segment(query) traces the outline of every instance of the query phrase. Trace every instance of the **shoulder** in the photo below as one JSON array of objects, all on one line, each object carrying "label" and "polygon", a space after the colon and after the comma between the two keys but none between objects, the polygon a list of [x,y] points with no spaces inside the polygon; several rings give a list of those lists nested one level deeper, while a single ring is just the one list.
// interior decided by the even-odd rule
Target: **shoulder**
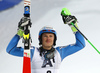
[{"label": "shoulder", "polygon": [[54,49],[59,50],[66,48],[67,48],[71,45],[68,45],[64,46],[59,46]]},{"label": "shoulder", "polygon": [[34,50],[35,48],[35,46],[31,46],[30,49]]},{"label": "shoulder", "polygon": [[40,48],[33,46],[30,47],[31,53],[31,61],[33,57],[33,56],[37,54],[39,51],[38,49]]},{"label": "shoulder", "polygon": [[30,47],[31,51],[31,52],[38,51],[39,51],[39,47],[32,46]]}]

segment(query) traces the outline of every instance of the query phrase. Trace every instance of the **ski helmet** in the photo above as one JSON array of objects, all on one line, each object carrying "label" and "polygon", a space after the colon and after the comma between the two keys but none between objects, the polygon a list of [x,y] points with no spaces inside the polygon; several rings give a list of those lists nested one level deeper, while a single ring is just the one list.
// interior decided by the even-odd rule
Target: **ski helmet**
[{"label": "ski helmet", "polygon": [[53,29],[53,27],[48,26],[44,26],[39,32],[39,36],[38,37],[39,41],[39,45],[43,44],[42,43],[42,34],[45,33],[53,33],[54,35],[54,45],[53,43],[54,47],[56,45],[57,35],[56,31]]}]

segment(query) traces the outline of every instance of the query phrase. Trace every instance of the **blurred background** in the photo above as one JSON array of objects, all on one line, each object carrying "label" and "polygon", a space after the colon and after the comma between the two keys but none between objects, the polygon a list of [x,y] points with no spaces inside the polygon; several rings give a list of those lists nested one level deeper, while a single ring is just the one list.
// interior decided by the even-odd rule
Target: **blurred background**
[{"label": "blurred background", "polygon": [[[32,42],[33,40],[32,45],[38,47],[38,35],[39,31],[43,26],[48,25],[53,26],[57,32],[57,36],[58,38],[56,47],[57,46],[64,46],[75,43],[75,37],[69,26],[64,24],[63,23],[61,15],[60,15],[62,8],[66,8],[65,7],[69,9],[72,15],[76,16],[78,20],[78,24],[79,28],[82,32],[93,44],[100,52],[100,21],[100,0],[31,0],[31,15],[32,25],[31,30]],[[6,48],[8,44],[12,38],[17,32],[18,23],[23,16],[24,10],[24,5],[23,0],[0,0],[0,73],[20,73],[22,72],[23,62],[23,58],[21,57],[17,57],[10,55],[6,52]],[[59,72],[62,73],[100,73],[100,54],[98,54],[90,44],[86,41],[86,47],[80,51],[65,58],[62,62]],[[23,46],[22,40],[21,39],[18,45],[19,46]]]}]

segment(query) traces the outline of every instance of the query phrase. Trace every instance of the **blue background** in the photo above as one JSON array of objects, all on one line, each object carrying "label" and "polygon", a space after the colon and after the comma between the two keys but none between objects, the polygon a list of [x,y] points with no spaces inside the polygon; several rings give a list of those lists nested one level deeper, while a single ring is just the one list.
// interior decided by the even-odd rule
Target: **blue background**
[{"label": "blue background", "polygon": [[10,8],[17,4],[21,2],[23,0],[0,0],[0,11],[2,11],[6,9]]}]

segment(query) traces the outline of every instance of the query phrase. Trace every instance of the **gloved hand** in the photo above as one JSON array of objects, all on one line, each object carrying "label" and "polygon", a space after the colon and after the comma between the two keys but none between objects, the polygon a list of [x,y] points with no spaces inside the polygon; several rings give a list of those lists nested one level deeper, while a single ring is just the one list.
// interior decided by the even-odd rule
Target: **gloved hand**
[{"label": "gloved hand", "polygon": [[75,24],[77,20],[78,19],[74,16],[70,15],[66,15],[64,16],[62,15],[64,23],[70,25],[71,25],[71,23]]},{"label": "gloved hand", "polygon": [[75,16],[69,15],[65,15],[62,14],[61,13],[62,17],[64,24],[68,24],[71,28],[73,32],[77,32],[77,29],[70,23],[73,23],[78,29],[77,22],[77,18]]},{"label": "gloved hand", "polygon": [[31,27],[31,23],[32,25],[30,18],[24,17],[23,16],[18,24],[18,28],[17,35],[19,35],[21,37],[22,37],[24,32],[24,28],[27,24],[28,25]]}]

